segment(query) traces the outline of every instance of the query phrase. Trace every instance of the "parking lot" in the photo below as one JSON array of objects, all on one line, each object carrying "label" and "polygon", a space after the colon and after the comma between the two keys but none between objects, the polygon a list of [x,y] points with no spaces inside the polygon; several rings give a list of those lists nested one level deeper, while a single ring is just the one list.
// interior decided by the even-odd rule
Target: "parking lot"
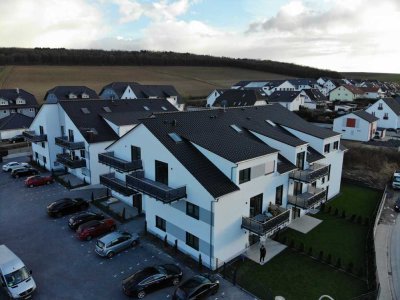
[{"label": "parking lot", "polygon": [[[121,280],[143,267],[157,264],[170,263],[178,264],[182,268],[185,280],[195,273],[180,263],[160,249],[144,240],[137,247],[124,251],[109,259],[99,257],[94,251],[96,239],[89,241],[79,241],[72,230],[67,226],[68,216],[57,219],[53,219],[47,216],[46,207],[49,203],[64,197],[74,197],[83,196],[86,200],[90,198],[91,191],[69,191],[58,183],[32,188],[24,187],[23,178],[13,179],[9,173],[1,172],[0,177],[0,244],[5,244],[20,257],[33,272],[33,276],[38,287],[34,299],[69,299],[128,299],[121,291]],[[219,291],[212,299],[253,299],[250,296],[225,281],[221,280],[221,287]],[[119,226],[118,229],[134,232],[142,231],[145,219],[141,218]],[[170,299],[175,287],[170,287],[147,295],[145,299]],[[0,300],[4,297],[4,291],[0,291]],[[98,211],[96,207],[91,206],[89,210]]]}]

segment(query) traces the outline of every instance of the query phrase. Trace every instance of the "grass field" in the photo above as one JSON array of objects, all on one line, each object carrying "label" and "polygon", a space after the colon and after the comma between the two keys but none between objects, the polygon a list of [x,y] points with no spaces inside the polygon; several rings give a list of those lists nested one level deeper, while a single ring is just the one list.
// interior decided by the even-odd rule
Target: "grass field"
[{"label": "grass field", "polygon": [[354,72],[350,73],[341,73],[345,76],[350,78],[365,79],[375,79],[383,81],[387,81],[400,82],[400,74],[390,73],[373,73]]},{"label": "grass field", "polygon": [[177,90],[184,98],[199,97],[206,97],[213,89],[230,87],[234,83],[241,80],[252,79],[276,79],[289,78],[291,77],[282,75],[236,68],[220,67],[178,67],[168,66],[164,67],[152,66],[76,66],[9,66],[5,67],[0,67],[0,88],[22,88],[34,94],[39,102],[41,103],[45,95],[46,91],[58,85],[85,85],[99,93],[102,87],[107,84],[114,81],[135,81],[144,84],[167,84],[174,85]]}]

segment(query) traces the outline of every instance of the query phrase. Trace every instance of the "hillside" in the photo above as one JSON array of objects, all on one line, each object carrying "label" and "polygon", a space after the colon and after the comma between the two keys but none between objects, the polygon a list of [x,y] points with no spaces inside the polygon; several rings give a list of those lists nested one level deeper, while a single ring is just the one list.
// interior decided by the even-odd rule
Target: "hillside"
[{"label": "hillside", "polygon": [[107,84],[114,81],[136,81],[143,84],[167,84],[174,85],[178,91],[185,99],[204,98],[215,88],[228,88],[234,83],[246,79],[274,79],[291,78],[288,76],[239,68],[217,67],[157,66],[128,66],[124,67],[118,66],[8,66],[6,67],[0,67],[0,88],[22,88],[34,94],[40,103],[45,95],[46,91],[58,85],[85,85],[93,89],[99,93],[102,87]]},{"label": "hillside", "polygon": [[375,73],[355,72],[347,72],[349,73],[343,72],[345,73],[342,73],[344,77],[362,79],[374,79],[382,81],[400,82],[400,74],[390,73]]}]

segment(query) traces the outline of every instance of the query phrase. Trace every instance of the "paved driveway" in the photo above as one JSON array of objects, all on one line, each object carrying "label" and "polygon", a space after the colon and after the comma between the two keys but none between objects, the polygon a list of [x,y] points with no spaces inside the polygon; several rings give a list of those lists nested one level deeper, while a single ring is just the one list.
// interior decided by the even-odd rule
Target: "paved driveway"
[{"label": "paved driveway", "polygon": [[[33,272],[33,276],[38,286],[35,298],[40,300],[109,299],[127,299],[121,291],[121,280],[136,271],[146,266],[165,263],[176,263],[183,269],[184,279],[194,275],[192,271],[155,246],[145,241],[135,248],[127,250],[110,259],[101,258],[94,253],[95,240],[82,242],[76,239],[74,232],[70,230],[67,224],[68,217],[57,219],[52,219],[47,216],[45,209],[48,203],[63,197],[77,197],[85,193],[88,200],[87,191],[70,192],[58,183],[40,187],[26,188],[23,183],[23,179],[14,179],[7,173],[1,172],[0,177],[0,244],[5,244],[17,254]],[[221,289],[212,299],[253,299],[248,295],[221,279]],[[144,219],[138,219],[118,227],[131,232],[139,232],[143,227]],[[174,288],[170,287],[148,295],[145,299],[170,299]],[[0,291],[0,300],[4,297],[3,291]],[[92,205],[89,210],[98,211]]]}]

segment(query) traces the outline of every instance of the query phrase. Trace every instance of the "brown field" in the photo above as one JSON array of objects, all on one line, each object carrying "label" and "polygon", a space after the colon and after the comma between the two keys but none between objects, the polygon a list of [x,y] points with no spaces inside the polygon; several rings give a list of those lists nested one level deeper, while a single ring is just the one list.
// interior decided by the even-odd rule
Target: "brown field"
[{"label": "brown field", "polygon": [[34,94],[39,102],[41,103],[45,95],[46,91],[58,85],[85,85],[99,93],[102,87],[107,84],[114,81],[135,81],[144,84],[167,84],[174,85],[178,92],[186,99],[195,98],[205,98],[214,88],[227,88],[237,81],[250,79],[277,79],[290,78],[292,77],[276,74],[236,68],[220,67],[191,67],[167,66],[163,67],[155,66],[129,66],[125,67],[121,66],[9,66],[5,67],[0,67],[0,88],[14,88],[18,87],[26,90]]}]

